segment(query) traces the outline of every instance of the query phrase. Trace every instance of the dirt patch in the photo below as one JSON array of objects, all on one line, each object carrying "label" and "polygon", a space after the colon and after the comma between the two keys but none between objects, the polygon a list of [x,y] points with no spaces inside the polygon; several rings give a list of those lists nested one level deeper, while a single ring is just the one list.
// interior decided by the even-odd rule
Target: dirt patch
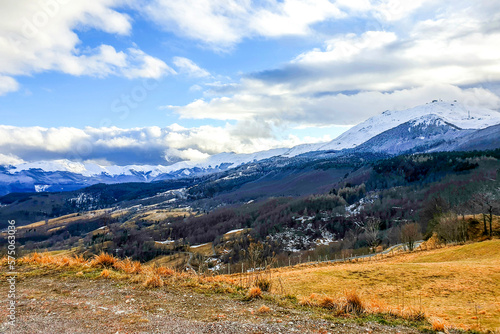
[{"label": "dirt patch", "polygon": [[[194,292],[190,289],[169,287],[147,290],[136,284],[108,279],[68,278],[60,278],[53,274],[46,276],[35,276],[25,275],[17,284],[17,326],[12,327],[6,323],[7,312],[5,307],[0,308],[0,316],[3,322],[0,326],[0,332],[7,333],[187,333],[418,333],[418,330],[402,327],[393,327],[372,323],[360,325],[345,320],[333,321],[320,319],[312,312],[278,306],[265,300],[243,301],[223,295],[206,295]],[[6,305],[8,287],[3,278],[0,287],[0,298],[2,305]],[[266,313],[258,311],[264,305],[270,308]]]}]

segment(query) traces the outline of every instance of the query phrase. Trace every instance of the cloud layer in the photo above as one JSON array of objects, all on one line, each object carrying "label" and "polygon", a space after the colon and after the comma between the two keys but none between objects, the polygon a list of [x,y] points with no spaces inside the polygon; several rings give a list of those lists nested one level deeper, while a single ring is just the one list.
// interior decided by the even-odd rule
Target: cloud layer
[{"label": "cloud layer", "polygon": [[[225,152],[248,153],[285,146],[290,147],[304,143],[296,137],[292,136],[279,140],[274,137],[271,129],[261,129],[259,124],[241,123],[237,125],[227,125],[223,127],[204,126],[188,129],[176,124],[165,128],[155,127],[128,129],[122,129],[114,127],[104,128],[95,128],[89,127],[82,129],[62,127],[58,128],[0,126],[0,165],[18,164],[27,161],[66,159],[74,161],[93,161],[106,165],[110,164],[123,165],[137,164],[168,165],[183,160],[197,161],[210,155]],[[310,138],[308,142],[318,141]]]}]

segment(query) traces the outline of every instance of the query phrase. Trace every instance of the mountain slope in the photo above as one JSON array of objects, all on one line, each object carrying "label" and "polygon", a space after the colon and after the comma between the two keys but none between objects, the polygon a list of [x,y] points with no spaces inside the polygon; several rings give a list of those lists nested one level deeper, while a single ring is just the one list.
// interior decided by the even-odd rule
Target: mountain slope
[{"label": "mountain slope", "polygon": [[356,152],[382,152],[395,155],[414,151],[423,152],[447,142],[453,141],[458,138],[475,132],[475,130],[464,130],[452,124],[446,122],[441,118],[434,114],[430,114],[404,123],[396,127],[386,131],[372,138],[353,149]]},{"label": "mountain slope", "polygon": [[[249,163],[261,161],[274,157],[291,158],[314,152],[312,159],[321,158],[316,155],[323,151],[338,151],[348,149],[344,152],[348,154],[352,148],[356,152],[364,152],[390,154],[399,154],[403,152],[416,152],[483,149],[491,149],[500,147],[498,134],[500,121],[500,112],[478,108],[468,108],[458,102],[435,102],[405,110],[383,112],[352,128],[329,143],[305,144],[290,148],[282,148],[248,154],[222,153],[214,155],[200,161],[183,161],[168,165],[157,165],[103,166],[93,163],[74,162],[67,160],[42,161],[22,164],[15,166],[0,167],[0,195],[12,192],[55,191],[64,191],[77,189],[98,183],[146,182],[177,179],[193,176],[200,176],[223,171]],[[474,130],[484,130],[474,134]]]},{"label": "mountain slope", "polygon": [[430,115],[435,115],[444,121],[463,129],[482,129],[493,125],[500,124],[500,112],[482,108],[469,108],[457,102],[435,102],[400,111],[386,111],[367,120],[357,125],[330,142],[320,146],[318,150],[339,150],[349,148],[353,148],[386,131],[409,121]]},{"label": "mountain slope", "polygon": [[483,150],[490,150],[500,148],[500,124],[486,128],[478,130],[473,132],[472,133],[462,137],[459,137],[452,141],[441,145],[431,151],[460,151]]}]

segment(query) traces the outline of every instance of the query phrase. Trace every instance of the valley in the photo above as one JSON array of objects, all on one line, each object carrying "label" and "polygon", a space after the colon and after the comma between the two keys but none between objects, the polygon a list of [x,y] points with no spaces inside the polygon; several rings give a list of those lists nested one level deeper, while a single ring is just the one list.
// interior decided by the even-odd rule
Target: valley
[{"label": "valley", "polygon": [[[343,146],[305,146],[245,156],[226,154],[189,168],[185,166],[168,176],[156,167],[155,171],[120,169],[113,175],[96,167],[84,166],[79,177],[72,171],[29,169],[17,172],[2,170],[9,177],[45,177],[35,192],[12,192],[0,197],[0,245],[8,245],[7,222],[15,219],[17,254],[25,257],[18,263],[22,269],[20,285],[33,292],[38,279],[61,288],[66,279],[92,294],[91,282],[101,285],[101,289],[140,289],[147,305],[160,288],[180,298],[179,293],[207,293],[211,296],[197,296],[203,306],[216,293],[223,293],[220,303],[243,308],[252,303],[252,312],[243,314],[246,322],[266,333],[286,329],[276,321],[289,311],[304,322],[303,332],[314,332],[317,326],[333,328],[344,321],[353,333],[360,329],[351,320],[383,333],[393,333],[393,326],[404,326],[404,333],[449,327],[455,330],[492,330],[498,328],[498,238],[500,234],[500,138],[495,117],[482,110],[481,117],[465,115],[463,107],[438,103],[407,111],[388,112],[368,120],[343,135]],[[126,323],[114,328],[163,328],[142,308],[130,327]],[[201,323],[188,321],[188,325],[207,332],[214,322],[213,311],[204,308]],[[50,179],[59,175],[73,182],[71,189],[45,187]],[[350,297],[364,301],[362,311],[353,312],[345,302]],[[254,315],[262,298],[276,312]],[[261,283],[264,297],[253,298],[248,295]],[[26,315],[36,322],[38,311],[31,309]],[[183,323],[183,310],[176,310],[176,322]],[[232,328],[247,328],[245,323],[231,323]],[[101,326],[97,316],[87,326]],[[97,174],[88,173],[87,167],[99,170]],[[95,265],[101,257],[110,262]],[[7,247],[2,247],[0,253],[5,256]],[[290,330],[300,331],[299,327],[290,326]],[[420,117],[407,119],[420,112]],[[88,184],[80,183],[83,176]]]}]

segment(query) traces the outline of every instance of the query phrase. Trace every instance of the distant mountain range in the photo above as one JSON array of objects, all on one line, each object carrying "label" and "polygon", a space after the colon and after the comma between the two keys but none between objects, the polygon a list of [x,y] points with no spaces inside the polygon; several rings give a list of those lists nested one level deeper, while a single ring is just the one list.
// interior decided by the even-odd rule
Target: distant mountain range
[{"label": "distant mountain range", "polygon": [[455,101],[453,102],[435,102],[402,111],[387,111],[355,126],[330,142],[326,143],[300,145],[292,148],[283,148],[249,154],[221,153],[199,162],[182,161],[168,166],[135,165],[131,166],[101,166],[97,164],[74,162],[67,160],[45,161],[0,167],[0,195],[15,192],[65,191],[74,190],[98,183],[149,182],[199,176],[221,171],[248,163],[279,156],[291,158],[305,153],[327,151],[382,153],[394,155],[408,153],[465,150],[480,150],[500,148],[500,112],[478,108],[470,109]]}]

